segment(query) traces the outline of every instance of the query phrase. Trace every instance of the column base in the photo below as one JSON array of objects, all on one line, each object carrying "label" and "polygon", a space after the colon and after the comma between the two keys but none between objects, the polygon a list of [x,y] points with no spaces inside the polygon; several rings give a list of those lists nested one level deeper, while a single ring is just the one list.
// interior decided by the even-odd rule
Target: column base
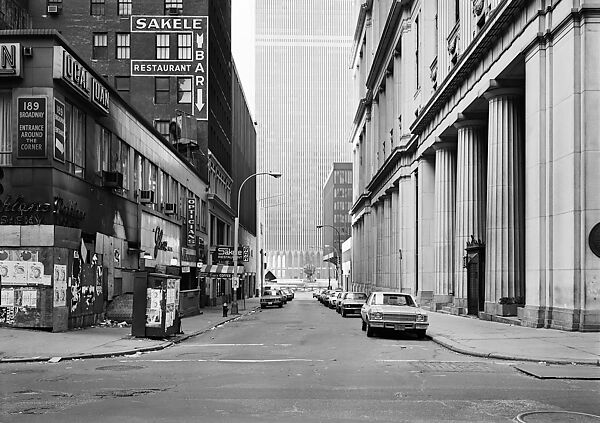
[{"label": "column base", "polygon": [[421,307],[430,310],[435,310],[432,306],[434,295],[433,296],[433,291],[419,291],[415,299],[420,306]]},{"label": "column base", "polygon": [[596,332],[600,332],[600,310],[591,310],[571,309],[548,307],[525,306],[523,314],[522,326],[538,328],[542,327],[567,331]]},{"label": "column base", "polygon": [[435,309],[436,311],[441,309],[445,307],[449,307],[452,304],[453,300],[453,296],[451,295],[445,295],[435,294],[433,300],[434,305],[435,303]]}]

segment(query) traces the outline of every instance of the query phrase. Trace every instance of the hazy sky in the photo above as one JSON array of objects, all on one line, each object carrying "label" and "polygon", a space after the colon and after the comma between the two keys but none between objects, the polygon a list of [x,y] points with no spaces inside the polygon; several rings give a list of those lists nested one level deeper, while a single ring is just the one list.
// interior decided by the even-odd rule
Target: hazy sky
[{"label": "hazy sky", "polygon": [[255,86],[255,52],[254,43],[255,38],[254,34],[255,22],[255,0],[232,0],[232,52],[240,77],[251,114],[254,118]]}]

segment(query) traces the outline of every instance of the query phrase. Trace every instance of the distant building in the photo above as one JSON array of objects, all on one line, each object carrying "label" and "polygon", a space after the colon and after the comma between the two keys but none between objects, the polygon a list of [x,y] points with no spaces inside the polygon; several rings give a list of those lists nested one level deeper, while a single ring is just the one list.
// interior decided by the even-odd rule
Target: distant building
[{"label": "distant building", "polygon": [[[342,245],[351,236],[351,228],[349,211],[352,205],[352,163],[346,163],[336,162],[331,166],[331,170],[323,187],[323,193],[322,202],[323,206],[321,223],[323,226],[322,230],[323,249],[324,259],[331,260],[335,264]],[[322,274],[316,277],[323,278]]]},{"label": "distant building", "polygon": [[598,109],[599,97],[596,53],[600,50],[599,3],[564,0],[548,5],[543,2],[510,0],[452,1],[364,1],[357,17],[352,63],[360,99],[356,104],[350,139],[354,153],[354,193],[352,210],[353,284],[360,290],[397,289],[417,295],[421,304],[437,309],[444,307],[457,314],[466,313],[499,320],[506,315],[518,317],[522,325],[582,331],[600,331],[600,225]]},{"label": "distant building", "polygon": [[322,188],[332,162],[350,162],[351,150],[347,142],[348,124],[352,116],[352,76],[348,68],[353,32],[352,1],[326,0],[256,0],[256,112],[258,149],[257,156],[259,171],[277,170],[283,173],[282,179],[260,178],[257,182],[259,199],[278,194],[285,194],[277,201],[280,205],[263,209],[268,268],[280,278],[304,278],[303,267],[311,263],[322,273],[327,271],[322,262],[321,243],[322,231],[315,228],[322,216]]}]

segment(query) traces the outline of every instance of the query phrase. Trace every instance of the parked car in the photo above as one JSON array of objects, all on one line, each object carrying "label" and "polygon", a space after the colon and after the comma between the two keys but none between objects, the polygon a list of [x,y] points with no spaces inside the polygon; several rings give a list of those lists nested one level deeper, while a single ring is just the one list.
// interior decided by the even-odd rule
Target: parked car
[{"label": "parked car", "polygon": [[294,298],[294,294],[293,293],[289,288],[284,288],[280,291],[286,296],[286,302],[289,301],[290,301]]},{"label": "parked car", "polygon": [[399,331],[409,331],[415,333],[420,338],[424,337],[429,324],[427,313],[417,305],[412,295],[399,292],[373,292],[368,298],[366,302],[361,309],[362,329],[366,331],[368,337],[373,336],[376,329],[389,329]]},{"label": "parked car", "polygon": [[321,303],[324,304],[325,304],[325,299],[329,294],[330,290],[323,290],[320,294],[318,298]]},{"label": "parked car", "polygon": [[263,291],[263,294],[260,299],[260,305],[262,309],[267,308],[265,307],[272,306],[283,307],[284,302],[282,293],[280,290],[272,289],[267,289]]},{"label": "parked car", "polygon": [[324,304],[330,308],[334,308],[334,300],[340,292],[342,292],[343,291],[339,288],[336,289],[331,291],[330,291]]},{"label": "parked car", "polygon": [[346,292],[342,291],[339,291],[336,296],[334,296],[331,302],[331,306],[338,312],[338,305],[341,301]]},{"label": "parked car", "polygon": [[350,314],[356,314],[360,315],[361,309],[367,299],[367,295],[363,292],[347,292],[339,303],[339,311],[343,318]]}]

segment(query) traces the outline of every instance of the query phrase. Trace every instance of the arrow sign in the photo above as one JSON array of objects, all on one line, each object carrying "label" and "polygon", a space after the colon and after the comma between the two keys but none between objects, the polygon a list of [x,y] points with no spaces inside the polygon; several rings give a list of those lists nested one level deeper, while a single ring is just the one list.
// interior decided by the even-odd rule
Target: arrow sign
[{"label": "arrow sign", "polygon": [[200,49],[203,47],[204,38],[204,34],[196,34],[196,40],[197,48]]},{"label": "arrow sign", "polygon": [[205,105],[203,101],[203,89],[197,89],[196,92],[197,92],[195,105],[199,112],[201,112]]}]

